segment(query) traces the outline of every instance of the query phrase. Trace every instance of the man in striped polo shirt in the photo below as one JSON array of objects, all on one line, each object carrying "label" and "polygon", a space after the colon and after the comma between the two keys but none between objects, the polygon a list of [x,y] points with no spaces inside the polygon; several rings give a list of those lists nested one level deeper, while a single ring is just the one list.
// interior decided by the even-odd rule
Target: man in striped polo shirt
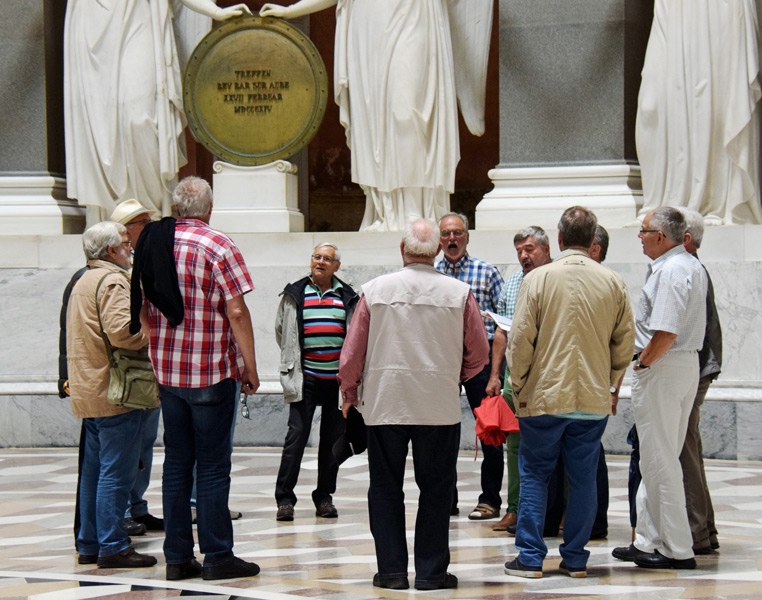
[{"label": "man in striped polo shirt", "polygon": [[336,245],[325,243],[314,247],[310,263],[311,275],[284,287],[275,325],[276,340],[281,349],[280,376],[285,401],[289,406],[288,427],[276,484],[277,521],[292,521],[297,500],[294,491],[298,478],[303,453],[309,437],[315,408],[321,405],[320,439],[318,453],[318,485],[311,495],[319,518],[335,518],[339,515],[331,499],[336,487],[338,465],[332,453],[333,445],[343,433],[345,425],[339,405],[337,376],[340,356],[350,318],[358,299],[356,292],[346,283],[334,276],[340,265],[340,254]]}]

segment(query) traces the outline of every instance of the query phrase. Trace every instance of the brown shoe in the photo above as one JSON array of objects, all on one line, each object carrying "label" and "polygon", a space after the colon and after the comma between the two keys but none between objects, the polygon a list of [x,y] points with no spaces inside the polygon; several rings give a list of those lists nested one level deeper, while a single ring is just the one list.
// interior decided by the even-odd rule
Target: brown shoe
[{"label": "brown shoe", "polygon": [[506,531],[508,526],[516,525],[517,521],[517,515],[511,512],[507,512],[499,522],[492,526],[493,531]]},{"label": "brown shoe", "polygon": [[157,559],[152,556],[137,553],[134,548],[130,546],[121,552],[107,556],[99,557],[97,563],[98,568],[134,568],[151,567],[157,564]]}]

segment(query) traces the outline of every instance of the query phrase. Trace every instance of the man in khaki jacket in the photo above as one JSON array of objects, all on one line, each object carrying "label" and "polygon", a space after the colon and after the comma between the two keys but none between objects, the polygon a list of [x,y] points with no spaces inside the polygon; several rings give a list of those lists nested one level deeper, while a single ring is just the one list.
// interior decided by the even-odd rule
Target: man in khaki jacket
[{"label": "man in khaki jacket", "polygon": [[515,403],[521,431],[520,462],[521,489],[516,544],[520,554],[505,564],[506,574],[525,577],[542,577],[542,561],[548,552],[542,536],[546,508],[548,480],[561,454],[564,460],[569,486],[560,571],[574,577],[585,577],[588,554],[584,547],[589,538],[596,511],[596,466],[601,438],[612,410],[612,391],[631,360],[635,333],[627,289],[621,276],[601,266],[589,257],[588,250],[594,241],[597,219],[591,211],[578,206],[566,209],[559,223],[559,245],[562,252],[552,263],[527,275],[519,291],[507,354]]},{"label": "man in khaki jacket", "polygon": [[109,359],[102,335],[107,336],[111,347],[138,350],[148,345],[148,338],[140,331],[134,335],[129,334],[130,316],[130,244],[125,227],[118,223],[108,221],[94,225],[85,232],[82,242],[89,269],[74,286],[69,300],[67,316],[67,346],[69,381],[72,409],[75,417],[83,419],[86,439],[79,486],[80,527],[76,541],[79,564],[95,564],[103,568],[128,568],[153,566],[157,562],[154,557],[136,553],[121,524],[137,472],[140,433],[146,411],[126,409],[108,404],[107,397],[110,374]]}]

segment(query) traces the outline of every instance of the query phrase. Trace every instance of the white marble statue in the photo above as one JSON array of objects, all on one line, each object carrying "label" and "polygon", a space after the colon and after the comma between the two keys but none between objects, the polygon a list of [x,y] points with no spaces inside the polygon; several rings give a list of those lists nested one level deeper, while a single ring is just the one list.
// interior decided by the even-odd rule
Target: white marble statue
[{"label": "white marble statue", "polygon": [[684,206],[701,212],[708,224],[762,223],[762,209],[760,203],[760,72],[757,6],[753,0],[656,0],[654,19],[647,48],[638,105],[636,132],[637,149],[642,171],[644,202],[639,218],[658,205]]},{"label": "white marble statue", "polygon": [[449,211],[449,196],[454,190],[455,170],[460,158],[457,113],[458,103],[470,130],[478,136],[484,132],[484,106],[487,60],[492,19],[493,0],[302,0],[288,7],[268,3],[263,6],[259,15],[294,18],[336,5],[337,23],[334,60],[335,99],[340,108],[340,119],[345,129],[352,159],[352,180],[359,184],[366,194],[366,208],[361,231],[402,230],[408,218],[421,216],[436,219]]},{"label": "white marble statue", "polygon": [[[171,211],[170,193],[174,186],[179,168],[186,163],[181,81],[182,64],[178,58],[178,46],[185,60],[190,49],[210,27],[211,19],[222,20],[250,11],[244,4],[221,9],[211,0],[68,0],[65,24],[64,51],[64,106],[68,196],[86,206],[88,224],[106,218],[121,200],[136,198],[145,206],[167,216]],[[200,16],[187,14],[196,11]]]}]

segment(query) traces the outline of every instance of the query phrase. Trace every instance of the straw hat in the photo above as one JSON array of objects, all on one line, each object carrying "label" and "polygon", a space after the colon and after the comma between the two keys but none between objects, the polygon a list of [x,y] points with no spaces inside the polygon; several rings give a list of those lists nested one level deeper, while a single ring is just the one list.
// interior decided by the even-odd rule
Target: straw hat
[{"label": "straw hat", "polygon": [[135,199],[128,199],[118,204],[110,217],[111,222],[112,221],[118,222],[125,225],[138,216],[142,214],[146,214],[150,217],[155,211],[146,209]]}]

